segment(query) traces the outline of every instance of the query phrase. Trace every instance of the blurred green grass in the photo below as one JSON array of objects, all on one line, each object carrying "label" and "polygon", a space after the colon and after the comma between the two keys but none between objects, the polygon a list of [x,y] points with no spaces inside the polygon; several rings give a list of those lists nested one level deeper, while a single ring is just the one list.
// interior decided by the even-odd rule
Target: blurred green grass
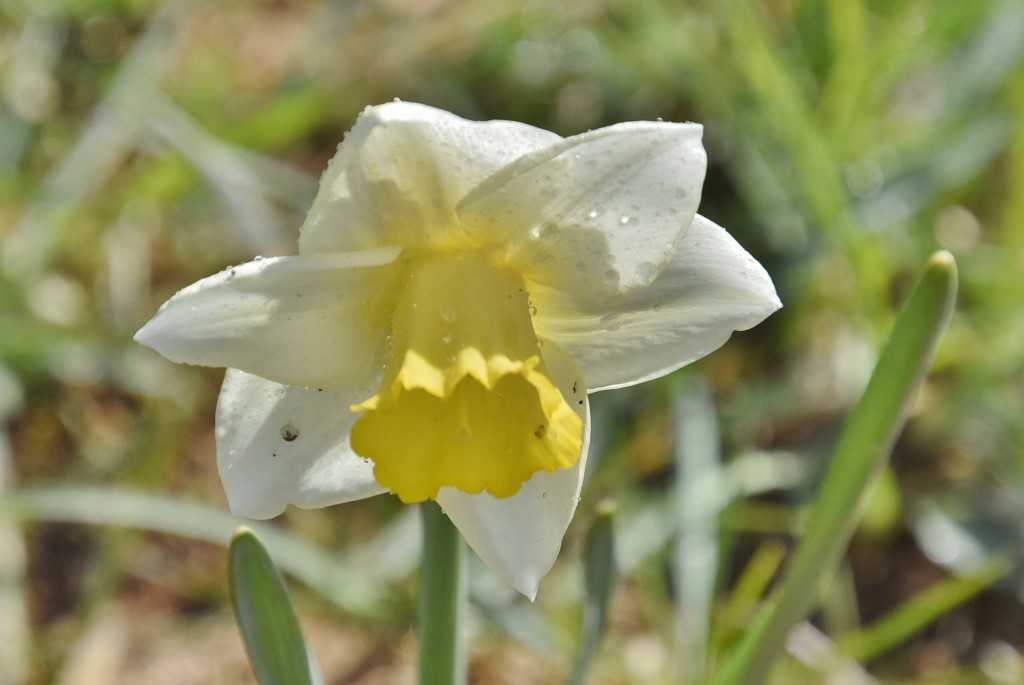
[{"label": "blurred green grass", "polygon": [[[324,3],[302,0],[230,3],[129,0],[1,0],[0,5],[0,479],[7,491],[88,486],[150,491],[225,508],[214,468],[211,420],[221,372],[172,365],[131,343],[131,335],[172,292],[231,263],[291,251],[321,170],[361,108],[397,97],[438,106],[471,118],[514,118],[567,135],[619,121],[659,118],[702,122],[711,164],[701,212],[727,227],[773,274],[786,308],[682,375],[706,378],[717,423],[724,481],[715,486],[724,506],[718,525],[710,657],[743,629],[759,587],[770,581],[775,545],[792,533],[847,411],[861,390],[896,311],[928,255],[940,247],[955,253],[961,272],[960,308],[873,505],[815,626],[827,643],[854,635],[932,584],[969,571],[996,550],[1017,562],[1011,575],[855,672],[889,682],[1014,683],[1023,678],[1024,348],[1024,5],[1018,1],[598,1],[394,0]],[[610,629],[587,683],[663,683],[683,678],[673,600],[702,602],[701,583],[678,576],[679,524],[673,521],[675,378],[642,388],[595,396],[595,465],[562,559],[534,606],[523,605],[481,571],[473,576],[477,626],[471,654],[473,683],[566,682],[572,671],[582,589],[578,549],[605,498],[619,501],[617,553],[623,577],[612,606]],[[163,682],[147,667],[171,649],[199,654],[188,682],[246,682],[241,652],[203,650],[213,623],[228,616],[221,549],[156,533],[0,518],[0,634],[9,635],[0,668],[14,682],[84,682],[89,668],[107,668],[103,682]],[[408,543],[394,543],[394,573],[378,587],[388,604],[376,621],[300,594],[300,612],[348,649],[320,651],[330,683],[400,682],[410,678],[408,624],[416,593]],[[380,498],[331,510],[288,513],[283,524],[296,535],[332,552],[389,541],[401,508]],[[125,630],[141,619],[182,630],[165,635]],[[788,682],[823,682],[803,651],[806,672],[787,671]],[[108,655],[108,666],[87,664],[92,652]]]}]

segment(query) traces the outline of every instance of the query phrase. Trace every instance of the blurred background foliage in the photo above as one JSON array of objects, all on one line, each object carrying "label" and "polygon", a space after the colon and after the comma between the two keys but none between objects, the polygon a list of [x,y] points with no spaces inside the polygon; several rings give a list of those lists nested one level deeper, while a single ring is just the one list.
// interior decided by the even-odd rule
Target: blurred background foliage
[{"label": "blurred background foliage", "polygon": [[[606,637],[586,683],[698,682],[750,620],[751,608],[782,562],[842,421],[864,384],[894,315],[929,253],[941,247],[955,253],[961,269],[961,301],[935,366],[823,609],[789,639],[790,660],[777,682],[1017,683],[1024,680],[1024,286],[1024,4],[1018,0],[686,0],[359,0],[327,2],[308,0],[0,0],[0,683],[252,683],[226,603],[225,549],[233,527],[215,471],[211,418],[222,371],[173,366],[130,337],[176,289],[253,255],[290,254],[320,172],[361,109],[396,97],[439,106],[471,119],[512,118],[568,135],[623,120],[656,119],[703,122],[710,165],[701,212],[729,229],[773,274],[786,308],[689,370],[640,388],[595,395],[594,467],[560,561],[531,606],[475,566],[470,679],[475,683],[561,683],[569,680],[580,636],[583,542],[592,523],[614,506],[618,580]],[[414,512],[379,498],[320,511],[290,511],[265,534],[274,559],[296,579],[300,614],[327,683],[412,683],[418,530]],[[996,552],[1012,560],[1011,572],[971,574]]]}]

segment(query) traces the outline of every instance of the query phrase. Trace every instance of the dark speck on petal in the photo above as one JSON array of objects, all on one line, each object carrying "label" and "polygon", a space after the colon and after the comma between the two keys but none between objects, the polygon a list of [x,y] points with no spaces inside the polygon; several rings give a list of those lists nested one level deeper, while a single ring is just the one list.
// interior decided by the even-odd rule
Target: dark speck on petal
[{"label": "dark speck on petal", "polygon": [[295,440],[299,437],[299,431],[293,424],[287,423],[281,429],[281,438],[287,442],[291,442]]}]

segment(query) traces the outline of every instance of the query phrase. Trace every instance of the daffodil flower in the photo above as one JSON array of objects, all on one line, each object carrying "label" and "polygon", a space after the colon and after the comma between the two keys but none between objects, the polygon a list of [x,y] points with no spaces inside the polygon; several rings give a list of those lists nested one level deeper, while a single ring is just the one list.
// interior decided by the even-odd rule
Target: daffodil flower
[{"label": "daffodil flower", "polygon": [[589,439],[588,392],[631,385],[660,377],[715,350],[735,331],[756,325],[781,305],[768,274],[722,228],[696,214],[706,165],[700,125],[653,122],[621,124],[566,138],[513,121],[472,122],[423,105],[395,102],[365,110],[331,162],[300,234],[298,256],[258,259],[202,280],[174,295],[135,338],[176,362],[228,368],[216,416],[218,464],[232,511],[251,518],[272,518],[289,505],[320,507],[390,492],[406,503],[436,499],[475,551],[497,575],[531,598],[554,561],[579,498]]}]

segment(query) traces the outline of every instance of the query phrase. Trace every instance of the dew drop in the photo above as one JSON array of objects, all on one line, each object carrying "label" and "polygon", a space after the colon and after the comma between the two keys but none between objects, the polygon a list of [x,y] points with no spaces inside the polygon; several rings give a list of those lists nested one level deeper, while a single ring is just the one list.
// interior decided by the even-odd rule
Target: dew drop
[{"label": "dew drop", "polygon": [[535,239],[541,239],[550,240],[556,237],[559,233],[559,229],[557,225],[549,222],[534,228],[530,231],[530,235]]},{"label": "dew drop", "polygon": [[530,306],[529,304],[529,312],[531,317],[533,317],[537,315],[537,308],[531,304]]},{"label": "dew drop", "polygon": [[587,217],[591,219],[594,219],[600,216],[601,212],[597,209],[593,209],[588,212]]},{"label": "dew drop", "polygon": [[458,312],[453,309],[443,309],[440,313],[441,319],[447,323],[452,323],[456,320],[458,316]]},{"label": "dew drop", "polygon": [[634,274],[634,280],[639,285],[646,285],[652,282],[657,275],[657,269],[655,265],[649,262],[642,262],[636,266]]},{"label": "dew drop", "polygon": [[632,219],[633,218],[627,215],[623,215],[620,219],[619,222],[621,225],[625,225],[629,224]]},{"label": "dew drop", "polygon": [[619,274],[617,270],[613,269],[607,269],[603,274],[602,279],[605,284],[610,286],[618,284],[619,278]]}]

